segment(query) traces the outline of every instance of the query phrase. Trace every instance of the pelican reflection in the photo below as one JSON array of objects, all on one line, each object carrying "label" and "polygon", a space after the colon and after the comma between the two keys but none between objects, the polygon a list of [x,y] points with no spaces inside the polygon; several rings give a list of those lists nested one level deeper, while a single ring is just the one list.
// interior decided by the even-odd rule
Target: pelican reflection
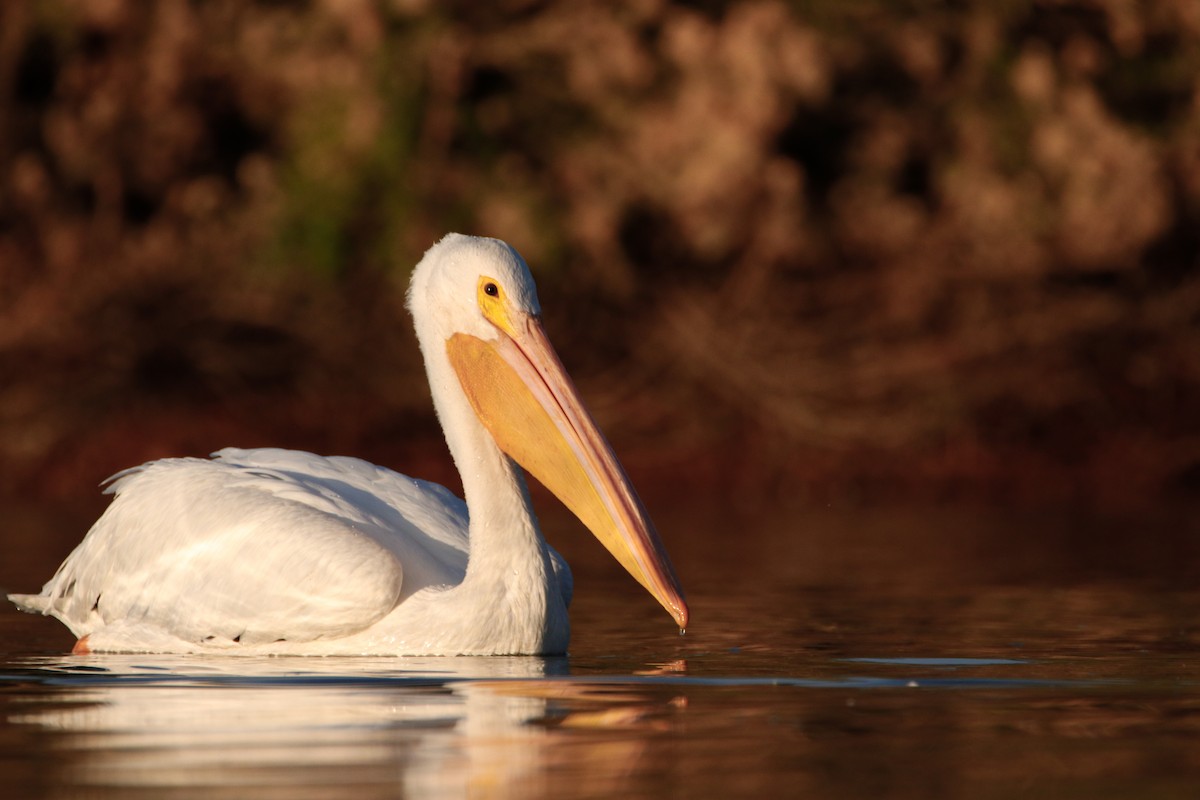
[{"label": "pelican reflection", "polygon": [[[70,751],[69,768],[55,780],[65,789],[83,786],[214,789],[274,787],[293,797],[316,796],[335,788],[388,789],[412,796],[523,795],[548,793],[565,779],[564,764],[595,788],[618,790],[645,746],[638,725],[650,701],[634,692],[591,691],[596,687],[567,677],[567,659],[462,657],[353,659],[328,658],[196,659],[135,656],[85,656],[29,661],[30,674],[45,690],[31,693],[27,710],[9,717],[10,722],[38,727],[55,735],[51,746]],[[584,730],[610,712],[626,729],[622,735]]]}]

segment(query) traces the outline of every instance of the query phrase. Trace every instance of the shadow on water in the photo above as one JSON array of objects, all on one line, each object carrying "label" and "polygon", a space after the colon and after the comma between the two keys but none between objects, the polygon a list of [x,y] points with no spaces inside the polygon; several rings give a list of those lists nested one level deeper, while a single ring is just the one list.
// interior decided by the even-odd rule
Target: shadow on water
[{"label": "shadow on water", "polygon": [[[1185,512],[1121,520],[963,510],[812,510],[776,515],[678,506],[657,515],[690,595],[694,628],[676,636],[667,617],[556,510],[543,512],[543,522],[574,566],[578,585],[570,658],[271,658],[62,655],[72,640],[54,621],[0,609],[0,794],[7,796],[190,796],[322,797],[350,789],[356,797],[563,796],[929,796],[1185,797],[1200,779],[1200,671],[1197,667],[1198,548],[1194,518]],[[22,544],[0,568],[0,589],[35,589],[79,536],[60,513],[18,515],[9,540]]]}]

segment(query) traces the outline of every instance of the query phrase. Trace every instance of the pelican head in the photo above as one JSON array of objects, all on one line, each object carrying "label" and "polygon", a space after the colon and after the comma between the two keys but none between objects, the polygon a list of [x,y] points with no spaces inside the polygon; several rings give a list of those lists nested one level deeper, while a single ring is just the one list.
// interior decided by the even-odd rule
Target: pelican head
[{"label": "pelican head", "polygon": [[[451,233],[433,246],[414,270],[408,295],[408,306],[423,347],[427,336],[443,343],[459,332],[483,340],[496,340],[503,331],[490,316],[505,310],[537,317],[541,310],[532,276],[523,259],[511,246],[501,240]],[[496,288],[489,291],[488,282]]]},{"label": "pelican head", "polygon": [[[432,247],[415,269],[407,299],[446,436],[452,440],[451,420],[464,417],[449,406],[465,401],[498,450],[529,472],[571,510],[624,567],[672,615],[681,628],[687,627],[688,611],[677,577],[648,515],[610,447],[598,429],[543,331],[536,289],[527,264],[511,246],[499,240],[450,234]],[[471,465],[459,464],[464,473]]]}]

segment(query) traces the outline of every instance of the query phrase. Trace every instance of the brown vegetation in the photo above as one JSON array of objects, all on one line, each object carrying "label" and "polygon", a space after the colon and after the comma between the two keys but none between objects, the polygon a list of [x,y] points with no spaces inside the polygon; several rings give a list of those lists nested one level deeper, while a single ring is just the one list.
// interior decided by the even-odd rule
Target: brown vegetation
[{"label": "brown vegetation", "polygon": [[437,436],[418,359],[398,298],[410,265],[447,229],[500,236],[517,245],[537,272],[552,334],[619,449],[647,467],[787,491],[962,492],[1089,501],[1101,495],[1143,500],[1195,490],[1200,480],[1200,9],[1195,0],[1023,0],[937,4],[902,2],[506,2],[445,8],[424,1],[279,3],[47,0],[0,7],[0,494],[76,495],[109,472],[145,457],[269,443],[354,453],[417,471],[400,458],[433,451]]}]

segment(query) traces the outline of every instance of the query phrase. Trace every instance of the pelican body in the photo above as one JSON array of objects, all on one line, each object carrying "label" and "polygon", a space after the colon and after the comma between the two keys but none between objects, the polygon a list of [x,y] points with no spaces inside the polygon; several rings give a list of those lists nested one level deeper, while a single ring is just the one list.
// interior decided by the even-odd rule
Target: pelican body
[{"label": "pelican body", "polygon": [[572,580],[568,566],[540,534],[521,467],[547,486],[684,628],[688,608],[668,557],[630,482],[586,409],[543,332],[535,287],[527,265],[512,247],[498,240],[451,234],[430,248],[413,272],[408,301],[439,419],[463,483],[465,502],[444,488],[356,459],[273,449],[222,449],[210,459],[163,459],[126,470],[109,480],[115,499],[38,595],[9,595],[22,610],[58,617],[78,638],[75,652],[141,652],[348,655],[560,654],[567,651]]}]

